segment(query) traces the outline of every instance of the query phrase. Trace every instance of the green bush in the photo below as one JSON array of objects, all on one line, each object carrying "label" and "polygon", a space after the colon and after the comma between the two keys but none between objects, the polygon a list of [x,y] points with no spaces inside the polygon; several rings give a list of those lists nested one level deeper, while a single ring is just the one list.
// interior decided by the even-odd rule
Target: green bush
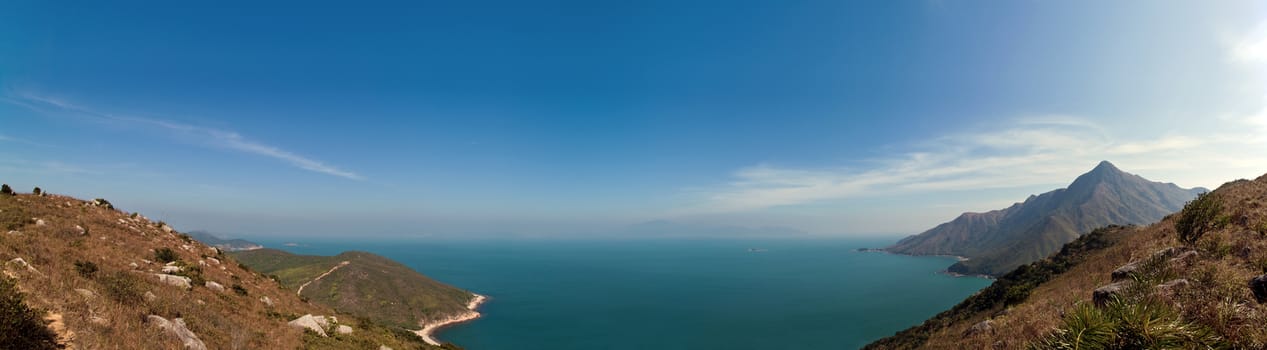
[{"label": "green bush", "polygon": [[103,275],[98,281],[100,282],[106,295],[119,302],[126,305],[138,305],[143,299],[144,293],[142,283],[137,277],[129,273],[122,271],[116,271],[116,272]]},{"label": "green bush", "polygon": [[1184,321],[1177,311],[1162,303],[1145,300],[1137,302],[1129,302],[1123,299],[1114,299],[1102,308],[1097,308],[1087,304],[1079,305],[1075,310],[1064,317],[1063,325],[1051,334],[1030,346],[1034,350],[1113,349],[1209,349],[1222,348],[1226,345],[1206,327]]},{"label": "green bush", "polygon": [[92,278],[98,270],[98,266],[94,263],[90,261],[75,261],[74,264],[76,271],[82,276],[88,278]]},{"label": "green bush", "polygon": [[242,286],[236,283],[232,285],[231,289],[237,294],[241,296],[247,296],[248,294],[247,290]]},{"label": "green bush", "polygon": [[1193,244],[1208,231],[1219,228],[1225,220],[1220,220],[1219,216],[1222,210],[1221,204],[1216,197],[1208,193],[1202,193],[1184,206],[1181,216],[1175,223],[1175,228],[1182,243]]},{"label": "green bush", "polygon": [[34,187],[32,193],[36,195],[42,195],[42,189],[39,187]]},{"label": "green bush", "polygon": [[155,260],[161,262],[166,263],[175,261],[179,260],[179,255],[173,250],[169,248],[164,247],[156,250],[154,254]]},{"label": "green bush", "polygon": [[14,280],[6,277],[0,277],[0,347],[15,349],[59,349],[63,347],[57,343],[57,335],[48,328],[42,318],[43,312],[31,308],[24,303],[24,296],[18,289]]},{"label": "green bush", "polygon": [[0,184],[0,194],[9,195],[15,195],[15,193],[9,185],[5,184]]}]

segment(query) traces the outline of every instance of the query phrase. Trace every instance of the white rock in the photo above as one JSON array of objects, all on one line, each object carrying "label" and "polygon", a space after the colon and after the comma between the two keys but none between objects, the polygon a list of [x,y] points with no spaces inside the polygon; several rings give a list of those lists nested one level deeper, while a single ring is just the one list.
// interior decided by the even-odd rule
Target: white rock
[{"label": "white rock", "polygon": [[90,322],[96,325],[101,326],[105,326],[109,325],[109,320],[105,318],[98,316],[91,316],[90,318]]},{"label": "white rock", "polygon": [[192,288],[191,283],[191,279],[187,277],[171,275],[167,274],[155,274],[158,278],[160,282],[174,286],[182,287],[186,289]]},{"label": "white rock", "polygon": [[135,269],[139,268],[139,265],[135,262],[133,262],[128,265],[134,269]]},{"label": "white rock", "polygon": [[96,294],[90,290],[78,288],[73,290],[83,297],[87,299],[94,299],[96,296]]},{"label": "white rock", "polygon": [[261,298],[259,300],[268,306],[274,306],[272,299],[267,296],[265,296]]},{"label": "white rock", "polygon": [[87,230],[79,225],[74,226],[80,235],[86,234]]},{"label": "white rock", "polygon": [[206,345],[191,331],[187,328],[182,318],[176,318],[171,321],[156,315],[150,315],[146,318],[155,324],[159,327],[177,336],[181,341],[186,349],[201,350],[207,350]]},{"label": "white rock", "polygon": [[213,264],[217,265],[221,264],[220,260],[219,260],[215,258],[207,258],[207,261]]},{"label": "white rock", "polygon": [[199,265],[202,266],[206,266],[208,265],[206,261],[204,260],[199,260]]},{"label": "white rock", "polygon": [[216,282],[210,281],[206,281],[205,286],[207,288],[217,292],[224,292],[225,290],[224,286]]},{"label": "white rock", "polygon": [[154,301],[157,297],[156,295],[149,291],[147,291],[143,296],[144,300],[148,302]]},{"label": "white rock", "polygon": [[171,233],[175,230],[170,226],[165,224],[160,227],[165,233]]},{"label": "white rock", "polygon": [[293,327],[311,330],[324,337],[328,336],[327,335],[324,329],[312,314],[307,314],[287,323]]},{"label": "white rock", "polygon": [[380,343],[380,346],[378,350],[395,350],[385,345],[381,345]]},{"label": "white rock", "polygon": [[181,268],[178,266],[163,266],[160,270],[164,273],[171,273],[180,272]]},{"label": "white rock", "polygon": [[45,226],[47,223],[42,219],[34,219],[36,220],[35,222],[36,226]]},{"label": "white rock", "polygon": [[336,332],[340,334],[349,334],[353,333],[353,331],[352,327],[345,325],[338,325],[337,329],[336,327]]}]

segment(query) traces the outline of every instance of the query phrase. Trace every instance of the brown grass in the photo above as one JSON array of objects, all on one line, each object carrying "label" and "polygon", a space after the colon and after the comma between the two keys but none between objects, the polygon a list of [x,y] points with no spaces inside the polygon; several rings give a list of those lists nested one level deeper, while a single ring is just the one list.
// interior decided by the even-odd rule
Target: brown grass
[{"label": "brown grass", "polygon": [[[0,197],[0,226],[16,232],[0,231],[0,260],[24,259],[36,270],[32,272],[7,263],[3,272],[14,276],[31,306],[62,316],[67,333],[75,334],[68,346],[81,349],[180,349],[180,343],[172,336],[145,322],[145,316],[152,314],[168,318],[183,318],[191,330],[212,349],[290,349],[306,347],[303,333],[287,325],[287,321],[302,314],[337,315],[331,309],[303,302],[291,291],[285,289],[275,281],[245,269],[213,248],[186,239],[176,232],[164,232],[159,225],[139,216],[134,217],[121,211],[94,206],[87,202],[59,195],[21,195]],[[163,263],[153,261],[156,251],[170,249],[189,274],[227,286],[241,288],[242,292],[217,292],[198,284],[189,289],[160,284],[154,273],[159,273]],[[374,325],[366,325],[360,333],[346,338],[358,344],[379,343],[398,348],[416,348],[417,340],[379,339]],[[81,274],[87,261],[94,264],[99,271]],[[91,290],[96,297],[83,297],[75,289]],[[259,300],[266,295],[274,302],[271,308]],[[216,257],[222,264],[213,264],[206,257]],[[36,225],[32,217],[43,220],[45,225]],[[154,294],[153,300],[145,300],[146,292]]]},{"label": "brown grass", "polygon": [[[1267,272],[1267,209],[1263,204],[1267,199],[1267,175],[1254,181],[1241,180],[1225,184],[1215,192],[1224,209],[1220,214],[1227,217],[1225,224],[1206,233],[1190,246],[1201,253],[1192,263],[1170,264],[1166,273],[1191,281],[1190,286],[1164,298],[1172,306],[1179,310],[1185,320],[1209,327],[1235,348],[1252,349],[1267,348],[1267,306],[1255,302],[1247,286],[1248,279]],[[1081,303],[1090,303],[1091,291],[1110,282],[1110,272],[1118,267],[1134,261],[1142,261],[1161,249],[1180,246],[1174,226],[1180,215],[1171,215],[1156,224],[1146,227],[1121,231],[1122,239],[1112,246],[1096,253],[1067,272],[1037,287],[1026,301],[1003,312],[981,313],[967,320],[951,323],[933,333],[922,348],[935,349],[1022,349],[1054,331],[1061,323],[1063,316]],[[965,336],[969,327],[976,323],[988,319],[993,321],[993,332]]]}]

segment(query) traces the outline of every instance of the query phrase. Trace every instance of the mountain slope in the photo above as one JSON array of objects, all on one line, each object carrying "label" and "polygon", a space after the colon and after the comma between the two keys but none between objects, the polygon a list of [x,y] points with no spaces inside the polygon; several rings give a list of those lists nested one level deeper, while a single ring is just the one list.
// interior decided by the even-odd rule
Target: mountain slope
[{"label": "mountain slope", "polygon": [[[909,329],[868,345],[866,349],[989,349],[1204,348],[1267,349],[1267,285],[1267,174],[1253,181],[1237,180],[1191,202],[1181,211],[1147,227],[1112,227],[1082,236],[1049,258],[1019,267],[955,307]],[[1252,289],[1257,278],[1263,295],[1257,297]]]},{"label": "mountain slope", "polygon": [[[142,215],[116,210],[105,200],[86,201],[47,193],[43,194],[0,194],[0,273],[0,297],[8,306],[0,311],[0,320],[9,320],[14,301],[52,321],[47,326],[56,332],[60,344],[72,349],[171,349],[186,348],[239,349],[325,349],[378,348],[381,344],[396,349],[434,348],[407,330],[358,319],[321,305],[310,304],[268,277],[245,268],[218,249],[200,243],[162,223],[151,222]],[[287,324],[305,314],[335,316],[340,320],[330,324],[351,327],[352,333],[323,337]],[[0,337],[0,349],[28,348],[17,339]],[[22,337],[39,335],[23,332]]]},{"label": "mountain slope", "polygon": [[1111,225],[1140,225],[1155,222],[1164,216],[1180,209],[1186,201],[1207,190],[1201,188],[1185,189],[1169,183],[1152,182],[1139,176],[1123,172],[1105,160],[1089,172],[1078,177],[1070,186],[1034,196],[1004,209],[981,213],[966,213],[953,220],[916,235],[905,238],[885,250],[896,253],[915,255],[955,255],[969,258],[950,267],[950,271],[957,273],[999,275],[1023,264],[1038,260],[1058,250],[1062,245],[1095,228]]},{"label": "mountain slope", "polygon": [[259,249],[264,247],[257,243],[241,239],[224,239],[205,231],[188,231],[187,235],[198,241],[211,246],[216,247],[229,252]]},{"label": "mountain slope", "polygon": [[299,294],[314,302],[332,307],[339,311],[404,328],[418,328],[419,324],[452,316],[468,311],[467,305],[475,296],[471,293],[437,282],[403,265],[384,257],[365,252],[350,251],[333,256],[298,255],[274,249],[260,249],[229,254],[253,269],[276,276],[287,289],[298,290]]}]

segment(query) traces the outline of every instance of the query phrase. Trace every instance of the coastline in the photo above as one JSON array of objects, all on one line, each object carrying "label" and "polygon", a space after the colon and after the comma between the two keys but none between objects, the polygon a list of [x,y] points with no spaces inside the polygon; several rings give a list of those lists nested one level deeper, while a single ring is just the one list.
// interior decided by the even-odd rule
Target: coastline
[{"label": "coastline", "polygon": [[467,307],[468,311],[463,313],[423,324],[423,328],[414,332],[429,344],[437,346],[442,344],[434,337],[434,333],[439,329],[448,326],[473,320],[479,318],[482,314],[475,310],[488,299],[483,295],[472,293],[475,296],[468,302]]}]

